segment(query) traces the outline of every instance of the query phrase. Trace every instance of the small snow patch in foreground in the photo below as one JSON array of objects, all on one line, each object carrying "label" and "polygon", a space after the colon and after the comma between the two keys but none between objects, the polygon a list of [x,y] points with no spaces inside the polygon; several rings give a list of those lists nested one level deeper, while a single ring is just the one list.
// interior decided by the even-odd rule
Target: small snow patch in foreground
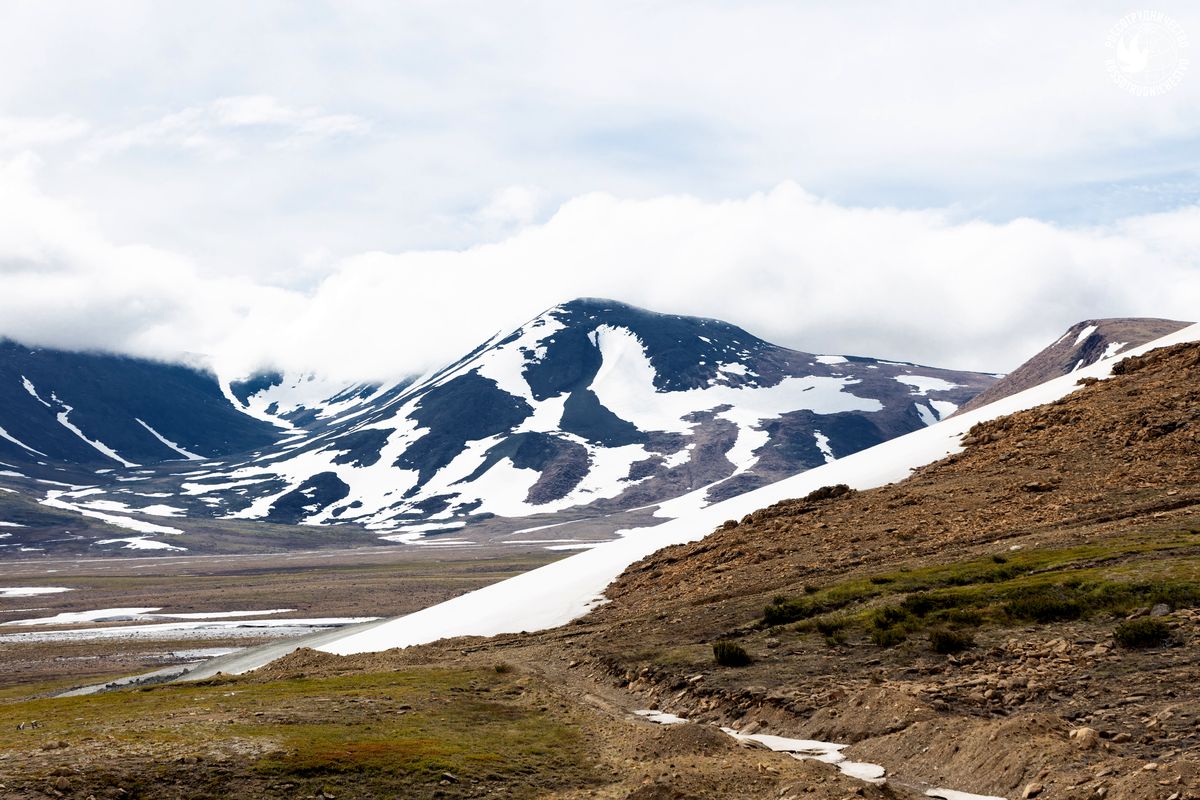
[{"label": "small snow patch in foreground", "polygon": [[766,734],[754,734],[744,735],[731,728],[721,728],[722,731],[740,741],[755,741],[773,751],[787,753],[800,760],[815,760],[834,765],[846,776],[874,784],[881,784],[885,781],[886,770],[882,766],[870,763],[849,761],[840,751],[849,745],[809,740],[794,739]]},{"label": "small snow patch in foreground", "polygon": [[643,717],[652,722],[664,725],[671,725],[688,723],[687,719],[662,711],[650,709],[633,710],[633,714]]},{"label": "small snow patch in foreground", "polygon": [[929,797],[938,798],[942,800],[1007,800],[1002,797],[974,794],[950,789],[940,788],[934,788],[926,791],[925,795]]}]

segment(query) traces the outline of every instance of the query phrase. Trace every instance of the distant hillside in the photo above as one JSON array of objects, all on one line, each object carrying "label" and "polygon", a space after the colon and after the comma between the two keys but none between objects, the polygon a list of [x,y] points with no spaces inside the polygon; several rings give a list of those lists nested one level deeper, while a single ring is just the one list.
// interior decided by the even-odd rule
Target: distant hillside
[{"label": "distant hillside", "polygon": [[[63,510],[85,508],[141,517],[167,506],[176,515],[364,528],[403,542],[497,518],[517,519],[569,510],[577,519],[651,507],[688,493],[690,506],[720,501],[936,423],[996,381],[994,376],[849,355],[812,354],[773,345],[728,322],[647,311],[612,300],[585,298],[553,307],[514,331],[501,333],[433,375],[388,385],[343,385],[314,376],[267,374],[223,387],[214,377],[186,369],[110,357],[11,350],[0,368],[9,395],[22,406],[0,422],[14,441],[2,442],[12,478],[41,477],[38,459],[105,468],[102,476],[87,475],[52,499]],[[46,442],[62,441],[72,449],[51,450]]]},{"label": "distant hillside", "polygon": [[974,409],[1089,365],[1103,358],[1116,354],[1177,331],[1193,323],[1153,318],[1115,318],[1082,321],[1074,325],[1056,341],[961,407],[958,413]]}]

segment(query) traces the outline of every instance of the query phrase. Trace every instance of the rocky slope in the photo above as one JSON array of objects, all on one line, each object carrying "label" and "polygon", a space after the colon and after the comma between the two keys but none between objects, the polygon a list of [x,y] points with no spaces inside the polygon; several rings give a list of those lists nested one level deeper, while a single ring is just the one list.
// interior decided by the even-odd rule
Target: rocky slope
[{"label": "rocky slope", "polygon": [[[1190,685],[1200,658],[1200,345],[1188,343],[1124,362],[1116,375],[1053,404],[978,426],[963,453],[927,467],[900,484],[825,500],[796,500],[761,510],[696,543],[663,551],[628,570],[608,594],[611,602],[589,617],[590,639],[578,649],[647,699],[643,701],[700,720],[731,720],[797,736],[856,742],[859,756],[891,764],[896,773],[1005,797],[1196,797],[1200,791],[1200,748]],[[1113,637],[1123,618],[1158,614],[1167,636],[1151,650],[1121,648]],[[706,662],[706,645],[724,636],[736,639],[756,660],[746,669],[715,669]],[[956,658],[929,652],[928,630],[947,625],[974,634],[975,645]],[[920,617],[924,602],[946,613]],[[889,641],[898,625],[900,643]]]},{"label": "rocky slope", "polygon": [[1113,318],[1080,321],[1070,328],[1060,338],[961,407],[960,412],[978,408],[1059,376],[1068,374],[1101,359],[1115,355],[1179,330],[1192,323],[1152,318]]}]

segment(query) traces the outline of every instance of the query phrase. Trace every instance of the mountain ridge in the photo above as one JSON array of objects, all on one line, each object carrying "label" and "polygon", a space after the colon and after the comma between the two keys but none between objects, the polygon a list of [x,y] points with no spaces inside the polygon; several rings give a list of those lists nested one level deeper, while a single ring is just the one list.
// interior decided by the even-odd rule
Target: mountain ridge
[{"label": "mountain ridge", "polygon": [[[353,522],[390,534],[403,534],[403,524],[445,520],[448,528],[480,515],[511,517],[589,507],[614,510],[655,503],[709,485],[714,498],[728,496],[934,422],[995,379],[989,376],[851,356],[819,356],[777,347],[727,322],[651,312],[618,302],[591,297],[555,306],[509,333],[492,337],[470,354],[423,379],[391,386],[349,387],[321,407],[263,405],[282,381],[262,381],[258,392],[237,387],[243,403],[286,420],[326,421],[234,465],[219,465],[155,488],[192,497],[208,497],[208,513],[310,524]],[[223,486],[238,484],[236,495],[221,494]]]},{"label": "mountain ridge", "polygon": [[1118,354],[1179,330],[1193,323],[1156,318],[1122,317],[1084,320],[1074,324],[1057,340],[1031,357],[1016,369],[963,405],[956,414],[977,408],[1055,377],[1072,372],[1103,358]]}]

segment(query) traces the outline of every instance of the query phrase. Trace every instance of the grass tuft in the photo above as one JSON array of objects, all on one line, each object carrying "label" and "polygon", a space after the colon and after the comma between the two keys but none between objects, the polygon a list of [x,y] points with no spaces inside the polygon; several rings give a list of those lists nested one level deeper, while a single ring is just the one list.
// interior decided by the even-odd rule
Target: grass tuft
[{"label": "grass tuft", "polygon": [[744,648],[737,643],[725,640],[713,643],[713,653],[716,663],[722,666],[733,667],[739,667],[749,665],[752,659]]},{"label": "grass tuft", "polygon": [[975,645],[973,637],[969,632],[942,627],[938,627],[929,630],[929,640],[931,649],[935,652],[941,654],[953,654],[961,652]]},{"label": "grass tuft", "polygon": [[1158,647],[1167,643],[1172,637],[1171,628],[1163,619],[1145,617],[1124,622],[1118,625],[1114,631],[1114,637],[1118,644],[1125,648],[1140,649]]}]

